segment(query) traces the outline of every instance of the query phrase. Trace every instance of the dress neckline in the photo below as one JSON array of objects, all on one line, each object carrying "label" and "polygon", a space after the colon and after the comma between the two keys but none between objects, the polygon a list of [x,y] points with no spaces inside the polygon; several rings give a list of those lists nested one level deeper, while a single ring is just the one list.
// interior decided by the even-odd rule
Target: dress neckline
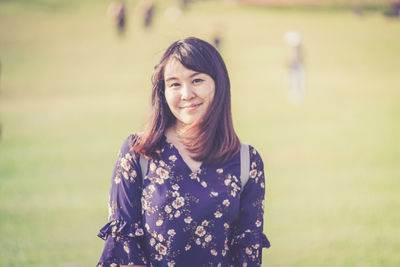
[{"label": "dress neckline", "polygon": [[201,164],[198,168],[194,169],[194,170],[190,168],[190,167],[187,163],[183,158],[176,146],[174,144],[167,140],[167,138],[164,133],[163,138],[164,138],[164,142],[173,150],[175,150],[176,153],[178,158],[183,162],[183,164],[185,167],[191,174],[200,173],[204,166],[204,162],[201,162]]}]

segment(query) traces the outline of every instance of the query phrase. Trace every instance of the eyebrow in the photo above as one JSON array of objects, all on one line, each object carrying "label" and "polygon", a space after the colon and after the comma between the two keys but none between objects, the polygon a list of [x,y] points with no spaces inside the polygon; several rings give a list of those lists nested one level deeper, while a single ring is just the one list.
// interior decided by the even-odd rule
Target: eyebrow
[{"label": "eyebrow", "polygon": [[[173,80],[178,80],[178,78],[174,77],[168,77],[165,81],[167,82]],[[197,75],[201,74],[203,74],[199,72],[195,72],[188,77],[191,78]]]}]

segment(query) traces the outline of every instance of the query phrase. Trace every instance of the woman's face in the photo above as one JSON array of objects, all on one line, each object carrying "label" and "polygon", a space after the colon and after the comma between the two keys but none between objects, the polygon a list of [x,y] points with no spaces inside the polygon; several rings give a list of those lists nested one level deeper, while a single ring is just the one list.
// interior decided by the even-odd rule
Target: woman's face
[{"label": "woman's face", "polygon": [[211,76],[188,69],[181,64],[177,59],[170,59],[166,64],[164,72],[165,95],[167,103],[171,111],[177,120],[177,127],[181,127],[195,122],[203,117],[207,111],[213,99],[215,91],[215,83]]}]

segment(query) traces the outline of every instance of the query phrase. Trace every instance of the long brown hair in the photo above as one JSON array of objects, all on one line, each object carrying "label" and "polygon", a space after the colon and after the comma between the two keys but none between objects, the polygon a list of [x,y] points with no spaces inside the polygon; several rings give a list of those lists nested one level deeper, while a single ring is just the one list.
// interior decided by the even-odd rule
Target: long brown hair
[{"label": "long brown hair", "polygon": [[165,97],[164,69],[168,61],[173,58],[179,61],[182,65],[191,70],[210,75],[213,79],[215,83],[215,92],[214,97],[206,113],[199,123],[194,126],[196,130],[188,131],[188,135],[183,136],[182,140],[194,160],[202,161],[210,165],[215,165],[225,163],[234,157],[240,151],[240,142],[234,130],[233,125],[231,111],[230,81],[224,61],[218,51],[210,44],[198,38],[192,37],[177,41],[169,46],[155,67],[152,78],[152,92],[151,111],[142,135],[133,141],[133,149],[138,153],[148,157],[153,157],[160,153],[164,136],[166,129],[174,124],[176,119],[168,107]]}]

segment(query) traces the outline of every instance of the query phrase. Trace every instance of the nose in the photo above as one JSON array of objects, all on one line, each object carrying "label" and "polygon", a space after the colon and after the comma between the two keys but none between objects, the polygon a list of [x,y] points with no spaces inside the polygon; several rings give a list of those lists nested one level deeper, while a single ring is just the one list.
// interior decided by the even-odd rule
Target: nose
[{"label": "nose", "polygon": [[195,97],[195,95],[194,88],[190,85],[186,84],[181,87],[181,99],[184,100],[189,100]]}]

